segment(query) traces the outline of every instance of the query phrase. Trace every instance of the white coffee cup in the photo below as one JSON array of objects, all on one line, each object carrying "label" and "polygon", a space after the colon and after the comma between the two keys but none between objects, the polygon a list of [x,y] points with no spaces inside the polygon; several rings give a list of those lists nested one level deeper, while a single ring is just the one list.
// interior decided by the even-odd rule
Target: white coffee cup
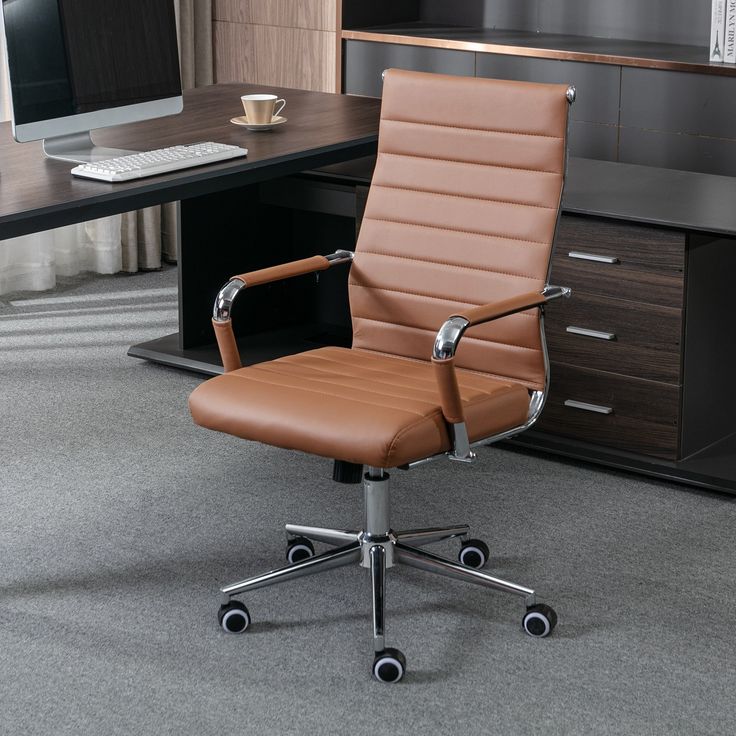
[{"label": "white coffee cup", "polygon": [[[287,101],[272,94],[250,94],[241,96],[247,120],[249,123],[257,125],[262,124],[270,124],[274,117],[278,116],[285,106]],[[275,109],[279,102],[278,109]]]}]

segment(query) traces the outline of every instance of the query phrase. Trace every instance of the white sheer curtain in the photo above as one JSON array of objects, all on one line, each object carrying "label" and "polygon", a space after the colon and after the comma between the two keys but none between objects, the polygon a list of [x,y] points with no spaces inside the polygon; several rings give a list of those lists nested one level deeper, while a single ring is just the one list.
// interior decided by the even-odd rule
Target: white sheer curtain
[{"label": "white sheer curtain", "polygon": [[[164,205],[12,239],[0,242],[0,295],[16,291],[35,291],[54,288],[57,276],[73,276],[85,270],[108,275],[120,271],[134,272],[140,269],[160,269],[162,259],[176,260],[176,209],[174,205]],[[213,83],[212,55],[212,0],[175,0],[179,36],[183,87],[188,88]],[[7,73],[5,67],[4,39],[0,33],[0,119],[10,119]]]}]

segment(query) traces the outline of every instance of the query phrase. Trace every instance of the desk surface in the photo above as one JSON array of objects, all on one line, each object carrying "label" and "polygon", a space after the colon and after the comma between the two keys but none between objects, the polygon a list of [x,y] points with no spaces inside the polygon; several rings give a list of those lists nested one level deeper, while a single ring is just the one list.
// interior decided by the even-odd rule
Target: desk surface
[{"label": "desk surface", "polygon": [[699,232],[714,233],[732,236],[736,235],[736,178],[702,173],[588,159],[574,158],[570,162],[563,203],[564,212],[593,215]]},{"label": "desk surface", "polygon": [[[606,161],[570,157],[562,208],[564,212],[604,217],[692,231],[736,236],[736,177],[731,177]],[[375,163],[374,156],[324,167],[312,175],[370,183]]]},{"label": "desk surface", "polygon": [[209,140],[243,146],[250,150],[247,158],[199,167],[131,182],[113,184],[75,178],[70,175],[71,163],[46,159],[39,143],[19,144],[13,141],[9,123],[0,124],[0,239],[42,230],[157,204],[220,191],[259,181],[262,177],[273,178],[276,171],[284,175],[345,159],[375,152],[380,104],[379,100],[280,88],[268,88],[287,100],[286,124],[268,132],[253,132],[229,123],[231,118],[242,114],[241,94],[264,90],[247,84],[222,84],[185,92],[184,111],[179,115],[92,132],[97,145],[146,150]]}]

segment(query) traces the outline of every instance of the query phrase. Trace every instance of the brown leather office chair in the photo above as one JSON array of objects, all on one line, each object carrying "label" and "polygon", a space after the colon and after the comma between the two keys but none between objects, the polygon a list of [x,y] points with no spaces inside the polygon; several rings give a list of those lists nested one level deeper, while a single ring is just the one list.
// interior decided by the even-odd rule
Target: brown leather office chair
[{"label": "brown leather office chair", "polygon": [[[396,532],[389,523],[389,467],[410,468],[438,457],[467,463],[474,459],[473,447],[516,435],[533,424],[544,406],[549,374],[543,328],[544,304],[570,290],[546,285],[559,212],[566,164],[568,107],[575,97],[573,87],[456,77],[392,70],[385,74],[377,163],[355,253],[340,251],[234,277],[222,289],[215,304],[213,321],[226,373],[198,386],[189,399],[193,419],[200,425],[244,438],[335,459],[337,471],[364,470],[364,528],[350,531],[287,524],[289,565],[224,587],[219,619],[226,632],[242,632],[251,624],[248,609],[233,596],[282,581],[352,563],[371,569],[373,596],[374,677],[387,683],[402,679],[406,666],[403,654],[384,643],[384,570],[399,563],[522,596],[526,605],[522,627],[533,637],[546,637],[557,623],[553,609],[536,601],[534,591],[481,572],[489,553],[484,542],[465,539],[457,562],[421,550],[426,543],[469,534],[467,525]],[[231,304],[241,289],[323,269],[352,260],[349,283],[353,329],[353,348],[326,347],[242,368],[230,322]],[[310,539],[338,547],[316,557]]]}]

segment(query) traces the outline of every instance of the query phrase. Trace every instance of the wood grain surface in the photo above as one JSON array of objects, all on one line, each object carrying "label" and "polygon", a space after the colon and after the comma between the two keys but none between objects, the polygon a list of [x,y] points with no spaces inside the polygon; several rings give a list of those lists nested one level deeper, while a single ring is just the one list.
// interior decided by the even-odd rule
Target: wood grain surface
[{"label": "wood grain surface", "polygon": [[330,31],[337,32],[338,0],[214,0],[213,19],[220,21]]},{"label": "wood grain surface", "polygon": [[574,294],[586,293],[637,302],[681,309],[684,301],[683,278],[654,271],[624,267],[618,264],[607,264],[588,262],[570,258],[566,254],[556,253],[552,260],[551,283],[571,287]]},{"label": "wood grain surface", "polygon": [[[609,298],[578,292],[572,298],[557,301],[546,310],[545,328],[551,360],[563,363],[578,365],[650,380],[679,384],[681,380],[682,310],[637,302]],[[609,340],[567,332],[568,327],[588,329],[616,336]]]},{"label": "wood grain surface", "polygon": [[93,136],[99,145],[145,150],[204,141],[215,141],[244,147],[249,150],[248,157],[129,182],[113,184],[71,177],[73,164],[44,158],[40,143],[17,144],[12,140],[10,124],[0,124],[0,237],[5,238],[146,206],[222,190],[368,154],[376,145],[380,102],[376,100],[274,87],[268,89],[287,100],[288,123],[269,132],[252,132],[230,123],[230,119],[243,113],[240,95],[263,90],[261,85],[241,84],[208,86],[185,93],[184,111],[179,115],[97,131]]},{"label": "wood grain surface", "polygon": [[[557,363],[551,365],[551,386],[548,400],[542,415],[535,428],[553,434],[660,458],[676,459],[678,454],[680,387]],[[613,412],[607,415],[565,406],[564,402],[569,399],[612,408]]]},{"label": "wood grain surface", "polygon": [[606,220],[565,215],[561,219],[556,242],[556,250],[558,254],[566,256],[571,251],[575,251],[618,258],[618,264],[624,268],[658,272],[669,275],[682,275],[685,263],[685,233],[678,231]]},{"label": "wood grain surface", "polygon": [[340,46],[342,41],[339,31],[342,4],[334,0],[217,0],[214,7],[214,30],[215,76],[218,82],[249,80],[260,84],[273,84],[301,89],[336,92],[340,90],[341,80]]},{"label": "wood grain surface", "polygon": [[[595,218],[563,216],[560,222],[552,263],[552,282],[571,287],[573,291],[681,309],[684,297],[685,232],[635,225]],[[605,263],[569,257],[572,252],[615,258],[617,263]]]},{"label": "wood grain surface", "polygon": [[249,80],[258,84],[267,84],[327,92],[337,91],[337,46],[334,32],[298,28],[224,22],[215,22],[214,30],[215,75],[218,82]]}]

